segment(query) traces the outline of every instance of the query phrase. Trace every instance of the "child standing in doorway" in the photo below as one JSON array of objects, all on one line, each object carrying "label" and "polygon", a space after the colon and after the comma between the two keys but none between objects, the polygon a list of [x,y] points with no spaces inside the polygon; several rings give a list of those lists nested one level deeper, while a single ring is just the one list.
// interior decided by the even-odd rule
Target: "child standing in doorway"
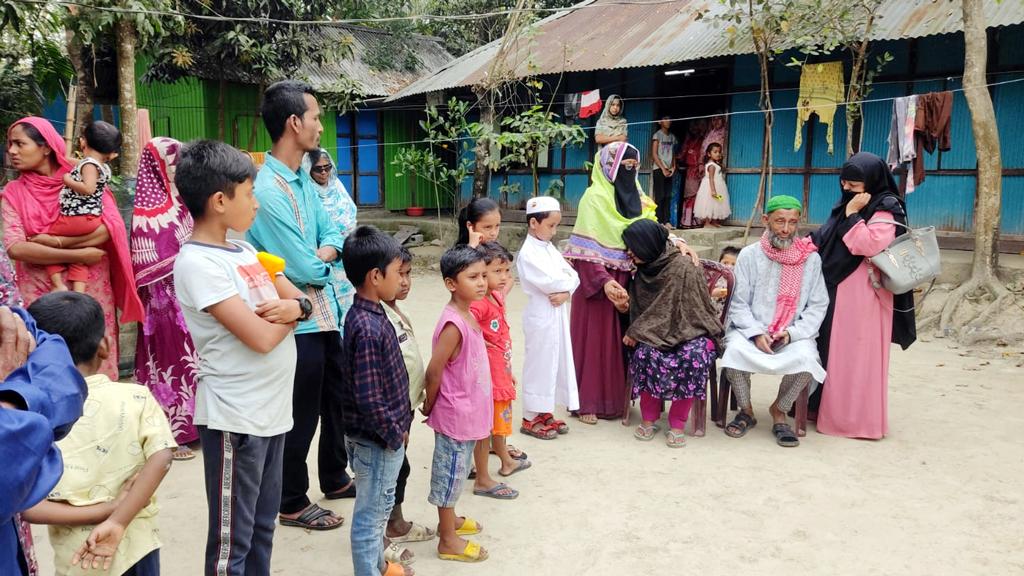
[{"label": "child standing in doorway", "polygon": [[428,418],[426,423],[436,431],[429,502],[438,507],[439,523],[438,555],[440,559],[465,562],[479,562],[488,558],[487,551],[477,543],[461,538],[482,532],[482,528],[474,519],[456,516],[455,507],[468,476],[469,464],[476,442],[489,438],[493,422],[493,408],[486,347],[480,327],[470,311],[470,305],[487,295],[487,272],[483,252],[468,246],[457,246],[448,250],[441,258],[440,265],[446,288],[451,292],[451,299],[444,309],[434,332],[432,357],[426,371],[426,399],[421,410]]},{"label": "child standing in doorway", "polygon": [[563,405],[571,412],[579,409],[578,393],[569,327],[569,311],[566,304],[580,283],[576,272],[551,243],[561,219],[560,203],[553,197],[534,197],[527,202],[527,214],[529,233],[518,255],[517,269],[523,288],[529,299],[523,317],[526,361],[523,370],[523,419],[520,432],[541,439],[551,439],[568,432],[568,425],[552,416],[556,403]]},{"label": "child standing in doorway", "polygon": [[723,155],[722,145],[718,143],[710,143],[707,148],[704,159],[705,173],[697,194],[694,210],[694,215],[698,218],[705,221],[705,225],[712,227],[720,227],[722,221],[731,214],[728,190],[721,167]]}]

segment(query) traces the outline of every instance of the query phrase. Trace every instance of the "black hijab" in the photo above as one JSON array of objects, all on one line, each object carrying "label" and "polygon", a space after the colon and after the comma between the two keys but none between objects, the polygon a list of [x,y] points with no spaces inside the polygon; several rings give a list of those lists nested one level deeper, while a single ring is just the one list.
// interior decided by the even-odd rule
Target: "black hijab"
[{"label": "black hijab", "polygon": [[669,232],[665,227],[652,220],[643,219],[632,223],[623,233],[623,240],[628,250],[632,252],[634,256],[646,264],[652,264],[657,261],[666,249],[666,243],[669,238]]},{"label": "black hijab", "polygon": [[[818,346],[822,362],[827,365],[828,351],[837,286],[857,269],[864,257],[852,255],[843,240],[844,235],[861,220],[868,222],[877,211],[889,211],[896,221],[904,225],[908,224],[905,203],[900,197],[897,183],[889,168],[881,158],[871,153],[861,152],[854,155],[843,165],[840,175],[841,180],[863,182],[865,191],[871,194],[871,201],[855,215],[846,217],[846,206],[855,194],[843,191],[826,222],[810,235],[822,260],[822,270],[830,298],[829,308],[819,333]],[[894,296],[894,305],[892,341],[901,345],[905,349],[916,340],[916,326],[913,308],[913,292]],[[902,234],[905,230],[898,227],[896,235]],[[909,310],[909,312],[898,312],[894,310]]]},{"label": "black hijab", "polygon": [[669,240],[668,231],[654,220],[641,219],[632,223],[623,233],[623,242],[639,261],[635,275],[630,285],[630,324],[625,334],[637,341],[667,352],[674,350],[681,344],[704,335],[714,341],[718,356],[724,350],[722,343],[723,328],[716,308],[710,297],[707,284],[701,267],[694,266]]},{"label": "black hijab", "polygon": [[613,184],[615,191],[615,202],[618,212],[625,218],[635,218],[640,216],[642,212],[640,192],[637,186],[637,174],[638,166],[629,169],[623,164],[625,160],[639,160],[638,150],[632,146],[627,146],[616,172]]}]

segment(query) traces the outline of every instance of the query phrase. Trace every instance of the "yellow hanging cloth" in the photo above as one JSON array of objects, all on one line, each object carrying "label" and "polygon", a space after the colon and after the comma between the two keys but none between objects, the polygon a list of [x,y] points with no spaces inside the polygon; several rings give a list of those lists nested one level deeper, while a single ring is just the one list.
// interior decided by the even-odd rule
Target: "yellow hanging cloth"
[{"label": "yellow hanging cloth", "polygon": [[839,103],[844,100],[844,78],[843,63],[839,61],[807,64],[802,67],[798,100],[798,110],[794,151],[799,150],[802,144],[802,131],[804,123],[809,119],[811,113],[816,113],[820,122],[828,125],[826,138],[828,145],[828,154],[833,154],[833,119]]}]

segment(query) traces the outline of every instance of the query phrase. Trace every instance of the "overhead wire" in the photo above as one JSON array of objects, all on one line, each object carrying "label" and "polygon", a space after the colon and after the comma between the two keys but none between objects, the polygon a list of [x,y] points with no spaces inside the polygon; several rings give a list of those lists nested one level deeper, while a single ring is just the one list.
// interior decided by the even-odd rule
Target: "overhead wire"
[{"label": "overhead wire", "polygon": [[278,24],[300,26],[322,26],[407,21],[427,21],[431,20],[450,21],[461,21],[483,19],[520,13],[543,13],[552,14],[613,6],[655,6],[677,3],[681,0],[611,0],[597,4],[579,5],[561,8],[512,8],[481,13],[453,14],[417,14],[385,17],[306,20],[298,20],[263,17],[232,17],[181,12],[177,10],[158,10],[138,8],[126,8],[111,6],[97,6],[73,0],[15,0],[16,3],[72,7],[121,14],[176,17],[225,22],[234,22],[260,24]]}]

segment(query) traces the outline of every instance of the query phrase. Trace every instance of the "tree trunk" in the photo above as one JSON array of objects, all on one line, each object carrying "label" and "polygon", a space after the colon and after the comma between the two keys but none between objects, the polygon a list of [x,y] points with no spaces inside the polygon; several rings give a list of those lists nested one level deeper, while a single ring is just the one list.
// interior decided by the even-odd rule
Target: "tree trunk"
[{"label": "tree trunk", "polygon": [[[474,148],[475,158],[472,193],[473,197],[484,197],[488,195],[490,176],[490,138],[485,137],[477,140]],[[480,113],[480,123],[493,130],[494,122],[494,110],[490,93],[482,91],[477,94],[481,104]]]},{"label": "tree trunk", "polygon": [[963,0],[962,7],[965,41],[965,56],[963,86],[971,117],[977,160],[977,187],[975,201],[974,226],[975,243],[972,270],[972,279],[985,280],[995,279],[998,266],[998,245],[1001,205],[1001,183],[1002,169],[999,136],[991,97],[986,85],[987,49],[986,24],[981,0]]},{"label": "tree trunk", "polygon": [[134,178],[137,173],[140,150],[139,134],[137,123],[138,119],[136,99],[135,65],[136,32],[132,22],[125,17],[115,24],[121,130],[123,141],[120,154],[121,175],[126,178]]},{"label": "tree trunk", "polygon": [[771,191],[772,168],[772,131],[774,118],[771,100],[769,69],[768,46],[761,46],[755,37],[755,46],[758,50],[761,83],[760,88],[760,105],[764,112],[764,125],[761,168],[757,197],[750,217],[745,228],[743,239],[745,243],[755,220],[760,212],[766,193]]},{"label": "tree trunk", "polygon": [[251,151],[255,151],[257,137],[259,124],[261,123],[261,110],[263,102],[265,87],[264,83],[261,82],[258,86],[258,94],[256,112],[251,125],[248,145],[246,150]]},{"label": "tree trunk", "polygon": [[88,80],[88,76],[82,52],[82,45],[80,41],[70,28],[65,30],[66,46],[69,59],[75,71],[75,88],[73,128],[70,145],[67,151],[72,152],[77,149],[78,141],[82,128],[92,119],[94,110],[93,86]]},{"label": "tree trunk", "polygon": [[225,78],[221,77],[218,88],[218,141],[224,141],[225,133],[225,97],[227,89],[227,82]]}]

